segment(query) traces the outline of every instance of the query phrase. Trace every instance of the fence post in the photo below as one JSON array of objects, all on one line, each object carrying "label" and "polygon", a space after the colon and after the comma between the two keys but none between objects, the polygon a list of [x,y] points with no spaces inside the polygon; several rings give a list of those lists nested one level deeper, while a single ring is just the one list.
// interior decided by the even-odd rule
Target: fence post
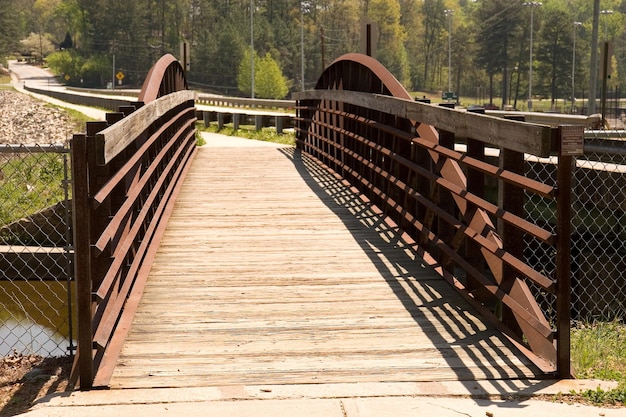
[{"label": "fence post", "polygon": [[81,390],[88,390],[92,388],[93,373],[92,342],[92,287],[90,273],[90,226],[88,186],[89,182],[88,173],[87,140],[86,135],[82,134],[73,135],[71,144],[72,158],[72,172],[74,185],[72,195],[74,224],[73,222],[75,259],[75,277],[77,284],[78,344],[78,356],[75,365],[78,369]]},{"label": "fence post", "polygon": [[571,237],[572,231],[571,222],[572,182],[574,155],[583,154],[584,128],[579,126],[560,126],[558,130],[559,142],[559,148],[557,174],[557,241],[556,270],[557,292],[557,372],[560,378],[569,378],[573,376],[571,370],[571,343],[570,339],[571,311]]},{"label": "fence post", "polygon": [[275,119],[276,132],[278,135],[282,135],[283,134],[284,124],[285,117],[281,116],[276,116]]},{"label": "fence post", "polygon": [[[469,168],[467,172],[467,189],[469,193],[473,194],[482,199],[485,197],[485,174],[477,170]],[[481,252],[480,246],[470,239],[467,239],[466,250],[466,257],[479,272],[484,273],[484,259]],[[485,162],[485,147],[484,143],[468,137],[467,142],[467,155],[477,160]],[[492,296],[484,291],[480,291],[481,287],[471,275],[468,275],[466,285],[467,290],[474,293],[479,301],[485,301]],[[468,110],[468,112],[474,113],[485,114],[485,109],[479,109],[475,110]]]},{"label": "fence post", "polygon": [[[431,190],[438,206],[446,212],[456,217],[456,206],[452,194],[437,184],[433,184],[434,188]],[[437,217],[437,223],[433,224],[433,229],[440,238],[449,245],[452,246],[452,242],[455,234],[454,228],[440,217]],[[455,134],[443,129],[439,129],[439,145],[451,150],[455,150]],[[442,253],[438,253],[437,258],[444,268],[451,273],[454,267],[446,255]],[[445,158],[439,156],[435,169],[437,174],[444,178],[444,173],[447,162]],[[451,109],[455,108],[455,103],[440,103],[439,106]]]}]

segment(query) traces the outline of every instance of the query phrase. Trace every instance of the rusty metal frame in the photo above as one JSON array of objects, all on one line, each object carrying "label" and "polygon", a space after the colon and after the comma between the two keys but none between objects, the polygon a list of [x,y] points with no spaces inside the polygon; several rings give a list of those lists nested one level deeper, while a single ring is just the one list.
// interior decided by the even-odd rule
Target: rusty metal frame
[{"label": "rusty metal frame", "polygon": [[[372,57],[351,53],[338,59],[322,74],[314,91],[297,94],[297,145],[321,164],[345,178],[382,212],[388,222],[400,228],[404,239],[469,301],[547,374],[557,374],[564,379],[571,376],[569,350],[569,230],[566,226],[570,219],[565,208],[569,192],[567,185],[567,158],[559,158],[559,185],[547,184],[527,178],[523,171],[523,152],[507,132],[495,133],[485,127],[502,122],[510,134],[516,129],[535,133],[536,144],[529,140],[529,147],[544,156],[559,139],[557,128],[534,126],[518,121],[494,121],[489,116],[460,114],[454,110],[415,102],[394,77]],[[559,207],[558,232],[524,219],[523,193],[536,194],[544,198],[556,200]],[[555,248],[558,259],[556,276],[546,276],[524,262],[522,243],[527,235]],[[557,296],[558,321],[550,325],[529,288],[530,282]],[[503,205],[486,200],[485,178],[504,185]],[[487,163],[485,148],[500,144],[500,166]],[[409,115],[423,116],[430,121],[459,119],[458,123],[434,125],[411,119]],[[457,137],[454,132],[478,132],[489,132],[488,137]],[[455,146],[459,140],[467,145],[467,152],[456,151]],[[453,274],[459,268],[464,271],[464,278]]]},{"label": "rusty metal frame", "polygon": [[188,89],[187,81],[185,75],[184,69],[178,60],[172,54],[166,54],[151,68],[145,80],[140,93],[138,97],[138,101],[148,103],[168,94]]},{"label": "rusty metal frame", "polygon": [[72,372],[72,382],[79,382],[81,390],[107,386],[143,290],[147,277],[174,203],[195,152],[195,127],[196,117],[192,93],[181,93],[187,85],[180,65],[170,54],[158,61],[148,75],[139,101],[135,106],[121,108],[119,112],[107,114],[107,122],[90,122],[87,126],[87,133],[75,135],[72,140],[72,167],[74,174],[74,209],[75,263],[78,305],[78,350]]}]

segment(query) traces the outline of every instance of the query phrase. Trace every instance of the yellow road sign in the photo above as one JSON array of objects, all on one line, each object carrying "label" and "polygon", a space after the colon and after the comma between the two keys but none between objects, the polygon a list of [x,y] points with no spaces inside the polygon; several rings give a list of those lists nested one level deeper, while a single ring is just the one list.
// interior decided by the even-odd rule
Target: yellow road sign
[{"label": "yellow road sign", "polygon": [[116,74],[116,78],[121,81],[124,77],[124,75],[121,71]]}]

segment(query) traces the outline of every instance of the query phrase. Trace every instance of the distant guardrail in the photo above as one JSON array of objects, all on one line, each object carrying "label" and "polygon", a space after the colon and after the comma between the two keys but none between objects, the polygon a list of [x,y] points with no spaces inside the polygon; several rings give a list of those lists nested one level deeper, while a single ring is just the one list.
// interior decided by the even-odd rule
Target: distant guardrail
[{"label": "distant guardrail", "polygon": [[[196,104],[215,107],[211,109],[197,108],[197,115],[199,120],[203,120],[206,126],[215,121],[220,129],[227,123],[233,123],[235,130],[242,124],[247,124],[249,119],[254,119],[254,124],[257,130],[269,126],[276,126],[278,133],[282,133],[282,129],[294,126],[294,115],[273,113],[281,111],[288,113],[295,109],[296,100],[277,100],[221,96],[203,93],[197,93],[195,99]],[[75,104],[103,108],[114,112],[121,106],[128,105],[136,100],[122,100],[118,97],[114,98],[103,97],[108,95],[135,97],[139,93],[135,90],[107,90],[68,88],[67,91],[51,90],[44,90],[25,86],[26,90],[40,94],[48,95],[61,100]],[[585,116],[543,112],[530,112],[491,110],[486,110],[484,114],[502,118],[509,118],[513,116],[523,117],[526,122],[555,126],[562,125],[581,125],[588,129],[598,129],[602,122],[600,114]],[[615,139],[614,134],[608,135],[607,139]],[[268,113],[258,114],[261,110],[268,110]],[[245,110],[252,110],[248,114]],[[598,138],[597,133],[592,136]],[[215,109],[219,107],[224,109]]]},{"label": "distant guardrail", "polygon": [[257,109],[291,110],[295,109],[296,100],[280,100],[260,99],[246,98],[232,97],[216,96],[208,94],[198,94],[196,101],[197,104],[201,104],[213,106],[238,107]]},{"label": "distant guardrail", "polygon": [[118,98],[112,98],[95,95],[76,94],[68,91],[63,91],[51,89],[41,89],[35,88],[25,85],[24,89],[30,92],[49,96],[65,102],[92,107],[102,108],[110,111],[115,112],[121,107],[127,106],[136,101],[137,100],[121,100]]},{"label": "distant guardrail", "polygon": [[[290,110],[295,110],[295,100],[285,100],[263,99],[222,96],[203,93],[198,93],[195,100],[197,104],[220,107],[227,107],[257,109]],[[100,95],[110,95],[136,97],[138,94],[138,90],[108,90],[94,89],[68,88],[68,91],[74,91],[81,94]]]},{"label": "distant guardrail", "polygon": [[[196,104],[211,106],[211,110],[199,106],[196,110],[198,119],[203,121],[206,127],[213,122],[217,122],[218,128],[222,129],[228,123],[232,123],[235,129],[244,124],[254,124],[256,130],[260,130],[262,127],[275,126],[278,134],[283,134],[283,129],[294,127],[294,121],[295,113],[291,114],[280,110],[294,110],[296,101],[288,100],[276,100],[227,97],[218,97],[208,94],[196,94],[195,99]],[[65,91],[39,89],[25,86],[26,91],[50,96],[60,100],[74,104],[102,108],[115,112],[121,107],[131,105],[137,101],[130,98],[136,98],[137,92],[133,90],[101,90],[72,88]],[[123,94],[129,96],[129,100],[105,96],[110,95],[119,96]],[[245,112],[250,109],[250,113]]]}]

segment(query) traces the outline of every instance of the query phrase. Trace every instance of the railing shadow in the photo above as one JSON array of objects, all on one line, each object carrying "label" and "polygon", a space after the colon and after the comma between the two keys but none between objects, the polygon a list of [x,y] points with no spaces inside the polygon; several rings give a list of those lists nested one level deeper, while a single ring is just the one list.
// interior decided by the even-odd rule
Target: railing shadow
[{"label": "railing shadow", "polygon": [[[6,401],[2,402],[6,404],[0,407],[0,417],[22,414],[28,411],[37,399],[47,395],[51,395],[64,389],[69,390],[68,383],[68,378],[73,359],[69,357],[61,357],[59,358],[46,358],[39,362],[27,373],[20,379],[11,383],[7,382],[0,383],[0,389],[4,394],[11,384],[16,384],[20,387],[11,391],[10,398]],[[28,355],[19,358],[29,359]],[[11,372],[7,369],[7,375]],[[15,368],[19,368],[18,364]]]},{"label": "railing shadow", "polygon": [[[280,151],[293,162],[295,168],[304,181],[329,209],[347,225],[357,221],[361,225],[360,238],[354,238],[378,270],[397,298],[434,345],[438,347],[446,361],[457,375],[457,379],[467,387],[468,395],[483,395],[472,382],[478,380],[487,380],[492,386],[490,390],[504,396],[516,392],[530,393],[546,387],[546,381],[538,381],[546,376],[520,353],[513,359],[501,348],[500,341],[512,352],[517,352],[514,345],[488,325],[477,320],[478,314],[458,293],[401,240],[399,230],[389,227],[380,214],[356,194],[338,177],[296,149],[285,148]],[[459,368],[459,362],[469,366]],[[460,351],[468,358],[460,358]]]}]

